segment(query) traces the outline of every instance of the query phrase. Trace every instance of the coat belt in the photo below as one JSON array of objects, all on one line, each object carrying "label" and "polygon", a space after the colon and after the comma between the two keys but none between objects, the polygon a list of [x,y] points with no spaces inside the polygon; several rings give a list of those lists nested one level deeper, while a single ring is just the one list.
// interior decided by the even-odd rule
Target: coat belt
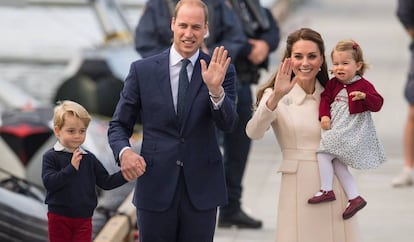
[{"label": "coat belt", "polygon": [[316,154],[316,150],[309,150],[291,149],[283,149],[282,152],[283,160],[297,160],[316,161],[317,159]]}]

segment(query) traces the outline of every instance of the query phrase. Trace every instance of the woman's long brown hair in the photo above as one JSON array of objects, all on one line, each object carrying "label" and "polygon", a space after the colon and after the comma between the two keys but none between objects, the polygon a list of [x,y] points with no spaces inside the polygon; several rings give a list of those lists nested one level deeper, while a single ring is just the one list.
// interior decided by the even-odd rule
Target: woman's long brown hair
[{"label": "woman's long brown hair", "polygon": [[[323,58],[323,62],[321,68],[316,77],[322,86],[326,86],[326,83],[329,79],[326,60],[325,55],[325,48],[323,39],[319,33],[309,28],[302,28],[294,32],[289,35],[286,42],[286,49],[284,54],[281,60],[283,61],[286,58],[291,56],[292,52],[292,48],[293,44],[300,40],[308,40],[313,42],[317,45],[320,52]],[[256,100],[255,107],[257,107],[263,95],[264,91],[268,88],[273,88],[275,80],[277,73],[277,69],[271,76],[269,80],[259,87],[256,96]],[[291,79],[293,79],[295,75],[292,73]]]}]

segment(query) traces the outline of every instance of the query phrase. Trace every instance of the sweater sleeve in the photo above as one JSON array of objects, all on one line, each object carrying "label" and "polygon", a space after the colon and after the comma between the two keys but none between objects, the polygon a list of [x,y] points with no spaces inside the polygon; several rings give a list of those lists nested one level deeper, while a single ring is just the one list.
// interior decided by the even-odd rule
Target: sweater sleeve
[{"label": "sweater sleeve", "polygon": [[[50,192],[58,191],[67,184],[70,183],[76,174],[75,168],[71,165],[70,161],[71,155],[66,154],[62,152],[59,153],[52,150],[50,150],[43,155],[42,166],[42,181],[45,188]],[[65,158],[67,161],[65,162]]]},{"label": "sweater sleeve", "polygon": [[94,158],[93,156],[95,165],[96,185],[102,189],[106,190],[110,190],[118,187],[128,182],[123,176],[121,172],[122,171],[115,172],[117,173],[109,174],[108,172],[99,160],[95,157]]},{"label": "sweater sleeve", "polygon": [[335,81],[332,79],[328,81],[324,90],[321,94],[321,99],[319,107],[319,119],[321,119],[321,117],[326,116],[331,117],[330,108],[330,104],[332,103],[333,97],[332,98],[334,87],[335,89]]},{"label": "sweater sleeve", "polygon": [[366,97],[365,100],[365,105],[368,110],[372,112],[377,112],[382,108],[384,100],[382,96],[378,93],[374,86],[369,82],[367,80],[365,86],[364,84]]}]

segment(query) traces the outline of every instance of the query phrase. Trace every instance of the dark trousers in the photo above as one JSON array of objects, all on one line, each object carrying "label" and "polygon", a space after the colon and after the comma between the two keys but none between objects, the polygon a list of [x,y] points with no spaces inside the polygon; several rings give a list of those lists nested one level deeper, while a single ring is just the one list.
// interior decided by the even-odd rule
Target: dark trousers
[{"label": "dark trousers", "polygon": [[246,125],[252,115],[252,94],[250,84],[239,83],[238,87],[237,106],[237,111],[239,116],[239,120],[235,130],[231,133],[225,133],[223,139],[224,161],[226,180],[229,202],[226,206],[222,206],[219,211],[223,214],[229,214],[237,211],[241,205],[242,185],[242,181],[251,144],[251,140],[247,135],[245,131]]},{"label": "dark trousers", "polygon": [[139,238],[140,242],[197,242],[212,242],[213,240],[215,230],[217,209],[199,210],[194,207],[191,202],[186,188],[184,176],[181,171],[175,194],[170,208],[165,211],[152,211],[141,209],[137,209],[137,213],[139,234]]}]

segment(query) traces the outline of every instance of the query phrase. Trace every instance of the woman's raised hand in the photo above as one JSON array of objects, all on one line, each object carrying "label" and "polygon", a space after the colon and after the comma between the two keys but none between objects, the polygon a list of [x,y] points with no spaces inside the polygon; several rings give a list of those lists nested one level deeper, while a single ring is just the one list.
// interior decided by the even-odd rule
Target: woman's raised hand
[{"label": "woman's raised hand", "polygon": [[292,72],[293,68],[293,64],[290,58],[286,58],[280,65],[279,69],[276,74],[275,77],[273,89],[273,92],[267,101],[266,104],[269,109],[274,110],[276,109],[277,105],[281,98],[285,95],[292,89],[296,82],[295,78],[291,79]]},{"label": "woman's raised hand", "polygon": [[280,65],[279,69],[275,78],[274,87],[274,92],[279,96],[283,96],[289,92],[292,89],[296,82],[295,78],[291,79],[292,72],[293,68],[293,64],[290,58],[286,58]]}]

